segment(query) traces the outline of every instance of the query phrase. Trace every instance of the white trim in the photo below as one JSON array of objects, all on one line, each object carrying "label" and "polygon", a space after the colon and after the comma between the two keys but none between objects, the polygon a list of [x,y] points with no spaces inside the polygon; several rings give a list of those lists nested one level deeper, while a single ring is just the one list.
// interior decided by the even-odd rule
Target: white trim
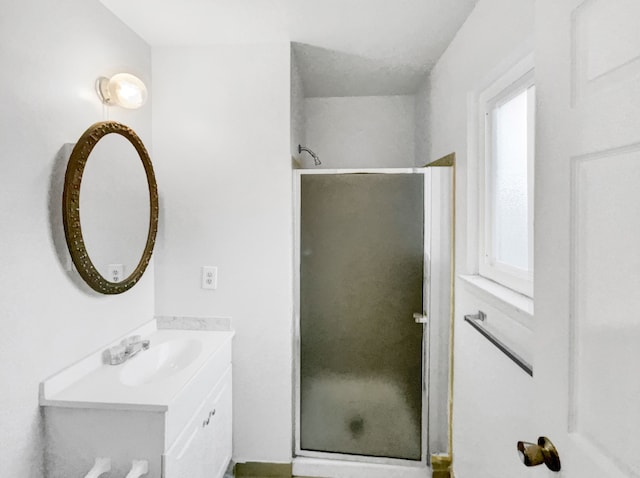
[{"label": "white trim", "polygon": [[294,413],[293,428],[293,445],[292,456],[296,456],[298,450],[300,450],[300,401],[301,397],[300,376],[300,263],[300,235],[301,213],[301,180],[302,170],[295,170],[293,176],[293,197],[294,205],[293,209],[294,215],[293,221],[294,225],[294,241],[293,245],[294,253],[293,287],[294,291],[293,328],[293,353],[294,357],[293,364],[294,396],[293,409]]},{"label": "white trim", "polygon": [[480,102],[485,102],[498,96],[503,96],[499,93],[509,90],[510,85],[516,87],[512,89],[519,89],[516,85],[519,79],[523,78],[530,72],[534,70],[534,55],[531,53],[519,61],[512,67],[504,72],[489,86],[482,90],[479,96]]},{"label": "white trim", "polygon": [[459,283],[466,292],[476,298],[477,307],[474,311],[481,310],[487,314],[483,326],[505,344],[526,361],[530,363],[534,362],[533,345],[534,331],[533,310],[534,300],[524,295],[518,293],[484,277],[477,275],[458,275]]},{"label": "white trim", "polygon": [[[492,210],[487,200],[492,181],[488,165],[494,156],[491,150],[492,140],[488,136],[494,131],[487,126],[488,114],[493,114],[495,108],[535,85],[534,76],[534,61],[532,53],[519,62],[478,95],[477,106],[469,111],[477,117],[476,129],[477,159],[475,166],[477,186],[476,194],[477,200],[477,244],[476,253],[471,256],[476,258],[474,271],[488,278],[533,298],[533,202],[534,198],[533,181],[534,142],[529,142],[528,163],[529,239],[530,244],[528,261],[529,265],[527,271],[494,261],[493,251],[487,250],[492,243],[492,228],[487,219],[491,216]],[[529,115],[534,115],[533,93],[529,93]],[[531,127],[535,121],[530,121]],[[472,95],[470,101],[476,96]],[[476,208],[470,208],[471,212]]]},{"label": "white trim", "polygon": [[[315,452],[301,449],[300,438],[300,401],[301,395],[300,372],[300,246],[301,180],[302,175],[337,174],[424,174],[424,186],[425,262],[427,258],[427,247],[431,247],[427,240],[426,222],[432,218],[427,212],[427,206],[431,201],[431,197],[427,200],[427,193],[430,189],[431,170],[423,168],[368,168],[366,169],[345,169],[295,170],[293,175],[294,225],[294,320],[293,333],[294,355],[293,368],[294,390],[294,438],[293,442],[294,474],[312,476],[309,471],[304,471],[304,465],[312,460],[325,467],[331,465],[331,469],[342,466],[349,470],[345,476],[331,472],[330,476],[337,478],[344,477],[355,478],[361,477],[350,468],[356,463],[358,469],[363,470],[362,478],[384,478],[412,476],[404,474],[407,470],[416,469],[420,471],[419,477],[424,478],[424,473],[428,470],[429,456],[429,425],[428,421],[429,401],[428,397],[429,349],[430,328],[427,324],[423,331],[422,350],[423,381],[422,392],[421,461],[344,454]],[[423,284],[428,281],[429,268],[425,264]],[[423,294],[423,313],[430,312],[424,302],[427,295]],[[372,474],[376,468],[383,471],[382,475]],[[388,473],[396,468],[403,472],[399,474]],[[296,471],[296,464],[303,467],[303,471]]]},{"label": "white trim", "polygon": [[423,313],[427,318],[427,323],[423,325],[422,344],[422,377],[421,438],[421,464],[425,466],[429,464],[430,436],[429,408],[430,398],[429,392],[430,370],[431,318],[433,314],[431,295],[431,272],[432,242],[431,238],[432,206],[431,188],[432,176],[430,169],[422,169],[423,179],[423,305]]},{"label": "white trim", "polygon": [[474,293],[486,302],[500,310],[508,316],[512,318],[528,329],[533,331],[534,302],[532,298],[514,291],[496,282],[479,275],[460,275],[458,276],[466,285],[470,286]]}]

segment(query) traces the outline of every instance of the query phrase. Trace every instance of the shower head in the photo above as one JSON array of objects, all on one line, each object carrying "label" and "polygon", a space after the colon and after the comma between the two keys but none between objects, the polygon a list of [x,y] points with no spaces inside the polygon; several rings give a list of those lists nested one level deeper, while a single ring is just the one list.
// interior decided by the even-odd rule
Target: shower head
[{"label": "shower head", "polygon": [[303,152],[304,151],[308,153],[312,156],[315,165],[318,166],[322,164],[318,156],[314,152],[307,148],[300,145],[298,145],[298,152],[299,154]]}]

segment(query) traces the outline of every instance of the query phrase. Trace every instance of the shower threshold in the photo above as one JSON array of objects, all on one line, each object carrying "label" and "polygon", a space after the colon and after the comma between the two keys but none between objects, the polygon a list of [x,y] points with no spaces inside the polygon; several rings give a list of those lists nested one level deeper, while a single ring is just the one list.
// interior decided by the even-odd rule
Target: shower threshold
[{"label": "shower threshold", "polygon": [[309,452],[319,455],[323,455],[326,457],[308,457],[298,456],[293,459],[293,476],[333,478],[424,478],[431,475],[431,469],[422,461],[417,461],[358,456],[339,455],[334,458],[334,454]]}]

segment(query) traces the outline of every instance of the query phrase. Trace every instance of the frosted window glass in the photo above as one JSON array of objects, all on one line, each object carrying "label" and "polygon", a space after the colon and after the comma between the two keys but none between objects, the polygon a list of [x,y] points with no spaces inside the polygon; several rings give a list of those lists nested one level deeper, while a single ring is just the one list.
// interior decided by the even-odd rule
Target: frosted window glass
[{"label": "frosted window glass", "polygon": [[525,90],[514,98],[494,109],[494,127],[493,183],[492,193],[493,207],[493,253],[495,261],[525,270],[529,270],[529,237],[528,226],[529,222],[528,207],[528,129],[527,120],[528,90]]}]

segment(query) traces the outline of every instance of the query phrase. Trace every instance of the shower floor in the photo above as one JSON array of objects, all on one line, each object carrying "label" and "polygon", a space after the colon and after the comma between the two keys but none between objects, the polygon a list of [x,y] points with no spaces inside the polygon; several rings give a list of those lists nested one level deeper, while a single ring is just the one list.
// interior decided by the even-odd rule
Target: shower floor
[{"label": "shower floor", "polygon": [[421,438],[421,422],[415,419],[417,414],[401,388],[391,381],[380,378],[367,378],[344,375],[307,377],[302,381],[301,396],[301,436],[300,445],[302,450],[379,457],[420,460],[422,455]]}]

